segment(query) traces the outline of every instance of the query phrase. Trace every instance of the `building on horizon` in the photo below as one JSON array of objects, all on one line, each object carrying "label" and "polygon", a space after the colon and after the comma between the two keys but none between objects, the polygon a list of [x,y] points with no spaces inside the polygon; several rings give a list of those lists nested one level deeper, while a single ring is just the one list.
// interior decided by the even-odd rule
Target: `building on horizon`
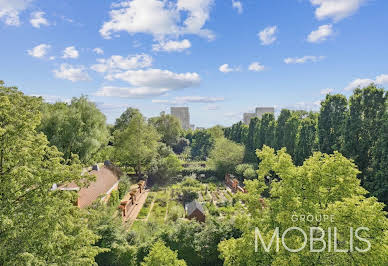
[{"label": "building on horizon", "polygon": [[255,111],[256,115],[260,120],[265,113],[270,113],[274,114],[275,112],[275,108],[273,107],[257,107]]},{"label": "building on horizon", "polygon": [[181,123],[182,128],[185,130],[191,129],[190,128],[190,117],[189,108],[187,107],[171,107],[170,111],[172,116],[176,117]]},{"label": "building on horizon", "polygon": [[249,125],[250,124],[250,120],[255,117],[256,117],[256,113],[244,113],[243,116],[243,121],[245,125]]},{"label": "building on horizon", "polygon": [[260,120],[265,113],[270,113],[274,114],[275,112],[275,108],[273,107],[258,107],[255,109],[255,113],[244,113],[243,116],[243,122],[245,125],[249,125],[252,118],[257,117],[258,117]]}]

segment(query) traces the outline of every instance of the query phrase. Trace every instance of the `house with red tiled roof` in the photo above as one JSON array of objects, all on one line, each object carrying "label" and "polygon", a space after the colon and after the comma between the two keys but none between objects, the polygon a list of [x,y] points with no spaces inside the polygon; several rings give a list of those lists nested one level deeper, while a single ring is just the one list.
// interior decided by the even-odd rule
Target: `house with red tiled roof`
[{"label": "house with red tiled roof", "polygon": [[90,183],[88,186],[80,188],[76,183],[72,183],[58,188],[61,190],[72,191],[77,191],[78,195],[77,206],[81,208],[85,208],[89,206],[102,195],[102,200],[106,202],[109,199],[111,192],[118,189],[119,177],[111,170],[107,166],[103,166],[97,170],[93,170],[88,173],[96,176],[95,181]]}]

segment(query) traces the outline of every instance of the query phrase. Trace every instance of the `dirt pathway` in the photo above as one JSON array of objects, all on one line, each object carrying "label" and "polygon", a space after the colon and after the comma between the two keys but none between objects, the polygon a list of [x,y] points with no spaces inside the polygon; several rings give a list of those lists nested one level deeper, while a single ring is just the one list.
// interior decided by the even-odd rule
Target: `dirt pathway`
[{"label": "dirt pathway", "polygon": [[149,190],[145,190],[144,193],[143,192],[135,205],[134,205],[130,211],[130,213],[128,217],[126,218],[126,222],[129,222],[127,223],[132,224],[134,220],[135,220],[143,206],[146,200],[149,193]]}]

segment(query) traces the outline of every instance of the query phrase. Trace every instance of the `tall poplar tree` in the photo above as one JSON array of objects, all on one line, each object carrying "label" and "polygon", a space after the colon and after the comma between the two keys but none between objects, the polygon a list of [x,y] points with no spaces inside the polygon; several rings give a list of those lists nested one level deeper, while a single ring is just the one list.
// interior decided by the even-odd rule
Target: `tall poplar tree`
[{"label": "tall poplar tree", "polygon": [[321,152],[326,153],[332,153],[335,151],[341,151],[343,143],[343,138],[346,121],[347,113],[347,101],[346,97],[340,94],[333,95],[327,94],[325,100],[321,104],[320,114],[318,120],[318,128],[319,148]]}]

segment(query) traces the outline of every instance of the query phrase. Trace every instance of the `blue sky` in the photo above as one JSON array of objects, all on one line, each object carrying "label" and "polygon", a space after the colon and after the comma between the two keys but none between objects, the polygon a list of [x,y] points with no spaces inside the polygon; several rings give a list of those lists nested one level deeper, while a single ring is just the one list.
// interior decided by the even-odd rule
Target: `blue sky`
[{"label": "blue sky", "polygon": [[44,96],[47,101],[67,100],[75,96],[88,95],[106,115],[111,124],[127,107],[138,107],[146,117],[157,116],[162,111],[168,111],[170,106],[190,106],[192,123],[198,126],[229,125],[240,120],[244,112],[252,111],[257,106],[275,106],[278,110],[284,108],[316,110],[327,92],[350,95],[353,88],[374,82],[383,87],[388,85],[388,1],[380,0],[167,0],[98,1],[86,0],[41,1],[34,0],[0,0],[0,78],[8,84],[17,86],[26,94]]}]

